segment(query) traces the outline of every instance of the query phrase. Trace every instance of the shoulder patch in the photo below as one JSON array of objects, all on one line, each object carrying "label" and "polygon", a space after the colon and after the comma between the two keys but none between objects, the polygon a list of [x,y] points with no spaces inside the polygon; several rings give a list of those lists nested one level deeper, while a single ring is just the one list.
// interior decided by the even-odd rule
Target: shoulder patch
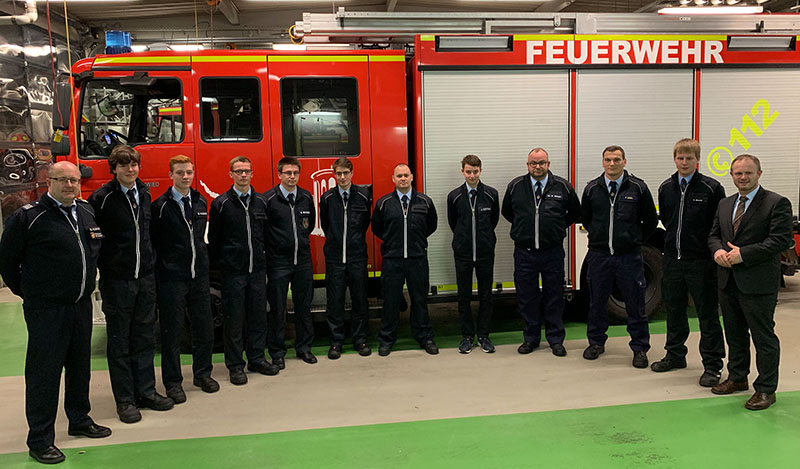
[{"label": "shoulder patch", "polygon": [[35,201],[20,207],[24,210],[29,210],[39,205],[39,201]]}]

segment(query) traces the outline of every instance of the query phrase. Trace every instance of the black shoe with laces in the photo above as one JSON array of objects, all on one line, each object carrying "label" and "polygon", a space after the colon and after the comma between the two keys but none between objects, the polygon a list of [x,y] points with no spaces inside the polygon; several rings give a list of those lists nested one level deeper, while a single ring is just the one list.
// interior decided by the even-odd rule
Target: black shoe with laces
[{"label": "black shoe with laces", "polygon": [[328,358],[332,360],[335,360],[341,357],[342,353],[342,346],[337,344],[333,344],[335,345],[331,345],[327,354]]},{"label": "black shoe with laces", "polygon": [[489,337],[478,337],[478,344],[479,344],[482,351],[486,353],[494,353],[495,351],[495,347]]},{"label": "black shoe with laces", "polygon": [[604,353],[604,346],[597,344],[591,344],[584,350],[583,354],[583,358],[589,360],[593,360],[597,359],[600,355]]},{"label": "black shoe with laces", "polygon": [[458,348],[458,352],[462,354],[467,354],[471,352],[473,347],[473,338],[471,337],[463,337],[462,341],[460,343]]},{"label": "black shoe with laces", "polygon": [[662,359],[656,362],[652,363],[650,367],[652,371],[657,372],[664,372],[669,371],[675,369],[679,369],[686,368],[687,364],[685,359],[681,360],[667,356]]},{"label": "black shoe with laces", "polygon": [[642,351],[635,351],[633,355],[634,355],[632,361],[632,366],[636,368],[647,368],[649,361],[647,357],[646,352]]}]

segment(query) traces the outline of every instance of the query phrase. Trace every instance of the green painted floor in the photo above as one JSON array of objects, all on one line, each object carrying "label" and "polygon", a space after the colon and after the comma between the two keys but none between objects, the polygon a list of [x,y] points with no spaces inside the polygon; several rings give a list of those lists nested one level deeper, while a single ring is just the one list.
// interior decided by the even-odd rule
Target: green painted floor
[{"label": "green painted floor", "polygon": [[[433,468],[483,467],[666,468],[722,467],[741,468],[797,468],[800,457],[800,392],[779,393],[777,405],[764,413],[744,410],[742,395],[734,396],[536,413],[424,421],[240,436],[148,442],[72,449],[66,449],[67,461],[58,467],[125,468],[228,468],[239,467],[312,468]],[[0,468],[41,467],[24,453],[0,455]]]}]

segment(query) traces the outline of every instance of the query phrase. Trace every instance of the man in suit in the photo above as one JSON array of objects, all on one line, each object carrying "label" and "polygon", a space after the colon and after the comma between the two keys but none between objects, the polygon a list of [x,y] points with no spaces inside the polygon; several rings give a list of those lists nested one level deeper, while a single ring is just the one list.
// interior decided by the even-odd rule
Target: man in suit
[{"label": "man in suit", "polygon": [[89,415],[90,407],[89,395],[92,318],[91,296],[95,285],[97,255],[103,235],[95,222],[94,213],[89,204],[76,198],[80,196],[80,171],[71,162],[58,162],[49,169],[48,192],[37,201],[22,207],[9,217],[0,242],[0,274],[13,293],[23,299],[23,308],[28,334],[25,368],[25,413],[29,428],[27,442],[30,457],[43,464],[57,464],[66,458],[54,444],[55,436],[54,429],[58,405],[62,368],[65,375],[65,390],[64,407],[69,421],[68,435],[101,438],[111,435],[111,430],[94,422]]},{"label": "man in suit", "polygon": [[514,241],[514,275],[518,301],[518,309],[526,324],[523,333],[523,342],[516,351],[521,354],[527,354],[539,347],[542,321],[544,322],[546,338],[554,355],[560,357],[566,356],[567,352],[563,344],[565,333],[563,322],[564,300],[564,254],[563,243],[568,227],[580,219],[581,207],[577,194],[569,182],[551,172],[548,153],[543,148],[535,148],[529,152],[527,159],[528,174],[514,178],[509,184],[503,202],[502,214],[511,224],[510,236]]},{"label": "man in suit", "polygon": [[461,325],[462,339],[458,349],[459,353],[466,354],[472,351],[476,331],[470,305],[473,289],[473,269],[477,278],[479,304],[477,323],[477,341],[482,350],[487,353],[494,353],[495,348],[489,337],[489,328],[493,309],[492,284],[495,255],[496,236],[495,231],[500,215],[498,191],[480,181],[482,163],[477,155],[466,155],[461,162],[465,182],[450,192],[447,198],[447,214],[449,226],[453,232],[452,246],[454,254],[458,296],[458,307]]},{"label": "man in suit", "polygon": [[792,245],[792,214],[789,200],[760,186],[759,179],[762,173],[759,158],[748,154],[736,156],[731,165],[731,174],[738,193],[721,201],[708,240],[710,249],[718,266],[718,286],[725,328],[725,337],[729,348],[728,379],[712,387],[713,394],[727,394],[748,389],[747,376],[750,370],[750,335],[756,348],[756,365],[759,374],[753,384],[755,392],[745,405],[748,410],[763,410],[776,402],[775,393],[778,384],[779,340],[774,331],[774,311],[781,279],[780,253]]}]

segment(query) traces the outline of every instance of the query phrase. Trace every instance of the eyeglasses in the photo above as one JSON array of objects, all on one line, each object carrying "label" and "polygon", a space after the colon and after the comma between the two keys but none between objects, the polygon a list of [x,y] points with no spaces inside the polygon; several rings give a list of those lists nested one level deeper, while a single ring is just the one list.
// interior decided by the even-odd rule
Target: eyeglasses
[{"label": "eyeglasses", "polygon": [[530,161],[526,164],[529,166],[534,167],[539,166],[543,167],[548,165],[549,163],[549,161]]},{"label": "eyeglasses", "polygon": [[282,171],[281,175],[282,174],[288,176],[298,176],[300,173],[300,171]]},{"label": "eyeglasses", "polygon": [[236,170],[232,170],[233,173],[239,175],[243,175],[252,173],[252,169],[238,169]]},{"label": "eyeglasses", "polygon": [[345,177],[351,174],[351,171],[347,170],[348,171],[337,171],[333,174],[338,177]]},{"label": "eyeglasses", "polygon": [[50,177],[49,179],[57,182],[62,184],[66,184],[68,183],[74,185],[76,185],[80,183],[80,178],[58,177]]}]

